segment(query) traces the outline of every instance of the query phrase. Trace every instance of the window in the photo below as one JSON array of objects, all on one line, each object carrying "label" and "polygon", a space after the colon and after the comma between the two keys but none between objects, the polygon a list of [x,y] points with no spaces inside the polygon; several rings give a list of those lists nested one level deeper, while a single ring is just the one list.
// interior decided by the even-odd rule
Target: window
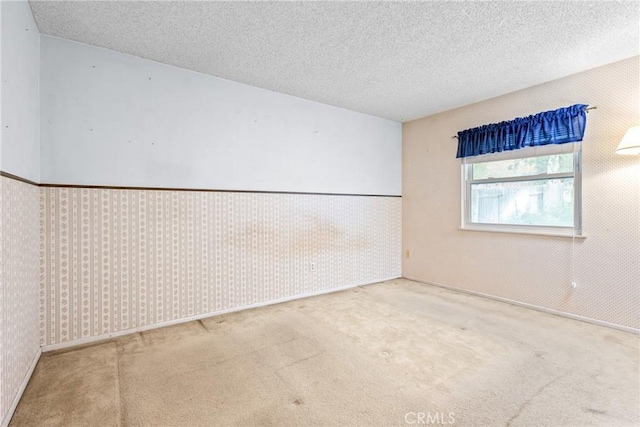
[{"label": "window", "polygon": [[466,158],[462,165],[463,181],[463,228],[546,233],[550,232],[571,235],[581,235],[581,175],[580,170],[581,148],[580,143],[548,145]]}]

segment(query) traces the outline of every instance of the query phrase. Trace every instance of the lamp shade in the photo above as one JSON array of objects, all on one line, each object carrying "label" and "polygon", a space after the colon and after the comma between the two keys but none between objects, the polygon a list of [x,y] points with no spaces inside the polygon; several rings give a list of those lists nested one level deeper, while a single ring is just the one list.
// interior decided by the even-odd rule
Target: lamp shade
[{"label": "lamp shade", "polygon": [[624,136],[616,150],[616,154],[640,155],[640,126],[634,126],[629,129]]}]

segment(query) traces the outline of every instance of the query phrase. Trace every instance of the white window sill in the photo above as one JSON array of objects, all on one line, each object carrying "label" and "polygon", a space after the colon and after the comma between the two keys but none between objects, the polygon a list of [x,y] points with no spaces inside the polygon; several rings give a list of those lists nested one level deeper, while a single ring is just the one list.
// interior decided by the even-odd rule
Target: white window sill
[{"label": "white window sill", "polygon": [[583,234],[579,235],[575,235],[570,232],[564,231],[558,231],[545,229],[539,230],[532,230],[514,229],[495,227],[468,226],[459,228],[457,230],[463,231],[482,232],[515,234],[532,235],[543,236],[558,237],[582,239],[586,239],[587,236]]}]

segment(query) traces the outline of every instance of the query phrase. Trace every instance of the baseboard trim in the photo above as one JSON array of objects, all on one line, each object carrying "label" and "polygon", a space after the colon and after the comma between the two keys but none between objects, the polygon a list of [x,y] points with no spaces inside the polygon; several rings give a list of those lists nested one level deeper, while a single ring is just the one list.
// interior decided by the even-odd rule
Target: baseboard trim
[{"label": "baseboard trim", "polygon": [[230,313],[277,304],[300,299],[337,292],[354,288],[401,278],[401,276],[395,276],[393,277],[385,278],[371,282],[365,282],[303,294],[238,307],[186,317],[125,330],[60,343],[45,345],[41,347],[43,353],[75,347],[112,339],[131,334],[179,324]]},{"label": "baseboard trim", "polygon": [[630,327],[573,314],[561,311],[539,306],[483,293],[434,282],[427,281],[420,279],[407,276],[403,276],[405,279],[462,293],[481,297],[493,300],[539,311],[567,318],[610,328],[638,335],[640,335],[640,329]]},{"label": "baseboard trim", "polygon": [[8,412],[6,414],[0,425],[2,427],[7,427],[13,415],[24,392],[39,360],[42,353],[41,348],[38,348],[29,368],[21,383],[17,393],[13,400]]}]

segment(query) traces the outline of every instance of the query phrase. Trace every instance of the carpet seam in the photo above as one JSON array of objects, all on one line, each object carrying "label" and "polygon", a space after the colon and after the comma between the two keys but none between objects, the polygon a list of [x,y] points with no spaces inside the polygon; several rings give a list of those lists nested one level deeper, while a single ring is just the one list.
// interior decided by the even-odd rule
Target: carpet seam
[{"label": "carpet seam", "polygon": [[116,356],[116,379],[117,379],[116,383],[118,395],[118,407],[119,413],[118,422],[121,427],[125,425],[124,420],[124,414],[123,401],[121,381],[120,356],[117,343],[114,341],[115,350]]}]

